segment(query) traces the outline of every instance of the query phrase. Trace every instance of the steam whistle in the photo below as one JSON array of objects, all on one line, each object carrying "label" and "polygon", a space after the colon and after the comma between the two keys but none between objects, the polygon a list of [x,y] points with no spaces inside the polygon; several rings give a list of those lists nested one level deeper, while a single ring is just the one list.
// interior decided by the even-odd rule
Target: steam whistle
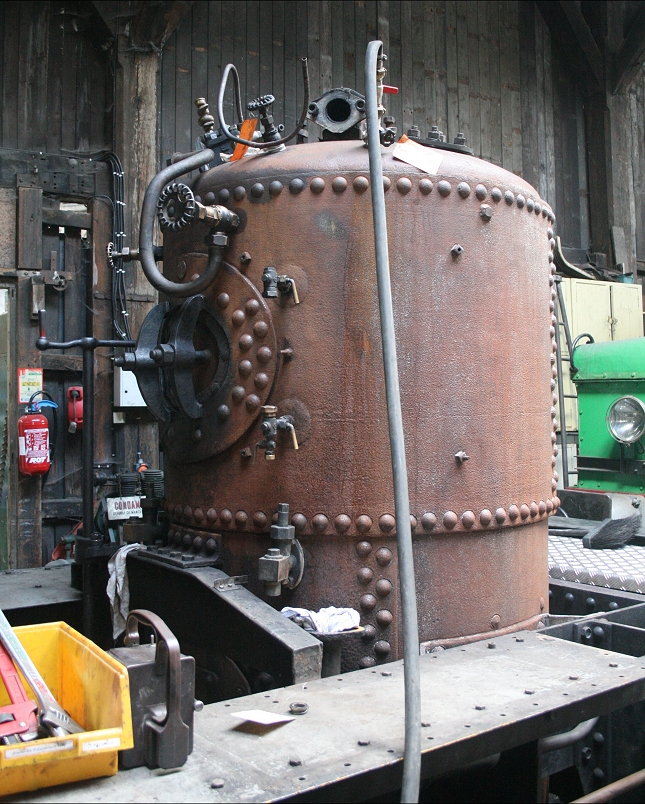
[{"label": "steam whistle", "polygon": [[275,460],[276,439],[279,431],[283,432],[287,431],[291,433],[293,449],[298,451],[299,447],[295,430],[293,417],[288,415],[277,417],[277,406],[266,405],[261,408],[263,417],[261,425],[261,429],[263,437],[256,445],[256,453],[258,448],[264,450],[266,460]]}]

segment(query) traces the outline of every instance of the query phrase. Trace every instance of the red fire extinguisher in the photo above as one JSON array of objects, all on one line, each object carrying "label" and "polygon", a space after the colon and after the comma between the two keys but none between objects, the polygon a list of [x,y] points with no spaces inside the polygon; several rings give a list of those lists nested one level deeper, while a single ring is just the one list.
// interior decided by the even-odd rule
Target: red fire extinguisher
[{"label": "red fire extinguisher", "polygon": [[51,400],[33,401],[33,396],[25,410],[25,414],[18,419],[19,469],[20,473],[27,476],[33,476],[45,474],[49,471],[51,465],[49,431],[49,423],[47,418],[39,411],[40,407],[59,407]]}]

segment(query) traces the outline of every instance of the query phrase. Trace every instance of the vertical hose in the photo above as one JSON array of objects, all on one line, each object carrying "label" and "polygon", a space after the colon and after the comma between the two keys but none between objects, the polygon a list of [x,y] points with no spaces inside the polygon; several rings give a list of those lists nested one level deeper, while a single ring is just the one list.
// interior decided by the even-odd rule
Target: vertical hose
[{"label": "vertical hose", "polygon": [[404,665],[405,707],[405,746],[401,802],[417,802],[419,794],[421,755],[420,719],[421,715],[419,668],[419,642],[416,598],[405,449],[397,361],[394,321],[390,279],[378,109],[377,70],[379,54],[382,50],[382,41],[373,41],[368,44],[365,68],[367,127],[377,277],[390,443],[394,488],[398,565],[402,605]]}]

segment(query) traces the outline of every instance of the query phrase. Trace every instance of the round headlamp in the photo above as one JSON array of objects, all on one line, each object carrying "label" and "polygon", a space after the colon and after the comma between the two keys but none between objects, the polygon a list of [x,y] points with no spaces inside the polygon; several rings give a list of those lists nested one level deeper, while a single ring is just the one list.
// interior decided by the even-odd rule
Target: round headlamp
[{"label": "round headlamp", "polygon": [[618,398],[609,408],[606,419],[608,429],[613,438],[619,442],[630,444],[639,440],[645,434],[645,406],[641,400],[632,396]]}]

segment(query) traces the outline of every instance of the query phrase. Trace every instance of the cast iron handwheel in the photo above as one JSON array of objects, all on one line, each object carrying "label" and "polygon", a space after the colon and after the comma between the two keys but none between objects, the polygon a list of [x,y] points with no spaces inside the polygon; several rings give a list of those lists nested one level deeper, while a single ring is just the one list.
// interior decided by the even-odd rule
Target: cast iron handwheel
[{"label": "cast iron handwheel", "polygon": [[160,195],[157,204],[157,213],[161,229],[165,231],[178,231],[189,225],[196,216],[196,205],[193,193],[186,184],[176,182],[167,186]]}]

